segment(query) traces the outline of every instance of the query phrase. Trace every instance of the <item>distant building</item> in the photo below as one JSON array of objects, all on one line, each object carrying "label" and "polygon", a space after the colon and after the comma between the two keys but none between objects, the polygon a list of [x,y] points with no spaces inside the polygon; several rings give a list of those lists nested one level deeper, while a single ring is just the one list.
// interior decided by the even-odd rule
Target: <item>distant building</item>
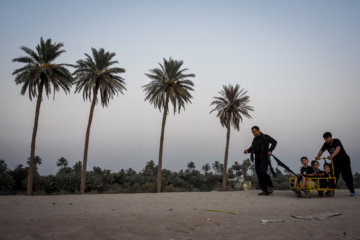
[{"label": "distant building", "polygon": [[251,188],[251,183],[250,181],[246,181],[245,182],[244,177],[242,174],[241,176],[237,176],[233,179],[229,179],[227,180],[234,183],[234,188],[241,188],[246,189]]}]

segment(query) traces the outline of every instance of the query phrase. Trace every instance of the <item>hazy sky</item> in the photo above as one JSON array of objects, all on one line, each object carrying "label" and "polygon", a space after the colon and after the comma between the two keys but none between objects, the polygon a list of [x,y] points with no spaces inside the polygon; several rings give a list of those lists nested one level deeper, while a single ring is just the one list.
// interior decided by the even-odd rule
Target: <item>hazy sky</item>
[{"label": "hazy sky", "polygon": [[[209,106],[224,84],[238,84],[247,91],[254,109],[251,113],[252,119],[244,119],[239,132],[232,129],[229,154],[229,167],[236,161],[241,162],[250,156],[242,153],[250,145],[253,137],[250,130],[254,124],[279,142],[274,154],[296,171],[300,168],[300,156],[315,157],[323,143],[322,133],[328,131],[341,140],[352,161],[353,173],[360,172],[360,94],[360,1],[146,1],[80,1],[0,0],[0,159],[4,159],[11,170],[18,164],[25,165],[30,153],[31,136],[33,128],[36,101],[30,101],[28,95],[20,95],[21,86],[15,84],[12,72],[23,65],[11,60],[26,54],[19,47],[26,46],[34,50],[41,37],[63,44],[66,51],[55,62],[74,64],[77,60],[85,58],[84,53],[91,53],[91,47],[117,53],[115,59],[127,72],[121,75],[126,81],[127,91],[111,100],[109,107],[96,106],[91,131],[88,160],[88,170],[96,166],[116,172],[130,167],[140,172],[148,161],[154,160],[157,164],[162,114],[148,102],[144,102],[145,94],[141,87],[151,81],[145,75],[166,57],[185,61],[183,66],[196,76],[192,104],[186,105],[185,111],[175,115],[171,112],[166,122],[163,162],[163,168],[178,171],[185,168],[188,162],[193,161],[199,171],[205,163],[223,162],[225,149],[226,129],[222,127],[215,113],[209,114],[213,107]],[[81,94],[74,94],[74,87],[71,94],[57,93],[54,101],[52,96],[42,101],[35,153],[43,159],[39,170],[40,174],[55,174],[58,170],[55,161],[64,156],[71,166],[82,160],[86,129],[91,102],[84,102]]]}]

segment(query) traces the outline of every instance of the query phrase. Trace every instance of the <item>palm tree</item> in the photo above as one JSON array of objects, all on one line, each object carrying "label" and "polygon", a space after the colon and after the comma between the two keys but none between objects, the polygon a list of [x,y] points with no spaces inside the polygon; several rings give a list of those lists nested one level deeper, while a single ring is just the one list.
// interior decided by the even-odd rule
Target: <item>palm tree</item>
[{"label": "palm tree", "polygon": [[156,166],[154,161],[152,160],[148,161],[147,160],[145,168],[142,171],[142,173],[146,176],[155,176],[156,174],[156,172],[157,166]]},{"label": "palm tree", "polygon": [[192,87],[195,85],[188,78],[196,76],[193,74],[184,74],[189,69],[181,69],[183,61],[174,60],[170,57],[167,61],[164,57],[163,64],[159,63],[160,67],[150,70],[151,74],[144,74],[151,79],[150,83],[143,86],[146,96],[145,101],[147,100],[161,111],[163,109],[163,114],[161,131],[159,153],[157,184],[157,192],[161,192],[161,182],[162,160],[164,135],[166,120],[169,110],[169,100],[173,106],[175,116],[176,108],[179,114],[182,107],[185,111],[185,103],[191,103],[190,100],[192,97],[189,91],[193,91]]},{"label": "palm tree", "polygon": [[85,53],[86,59],[77,61],[76,69],[74,72],[76,86],[75,93],[83,91],[83,97],[85,101],[88,100],[92,102],[91,105],[86,134],[83,161],[83,166],[81,180],[80,193],[85,193],[85,184],[87,161],[88,148],[90,135],[90,130],[95,106],[97,102],[99,93],[102,107],[107,107],[109,103],[110,98],[113,99],[114,95],[119,93],[123,94],[123,90],[126,90],[124,79],[117,74],[124,73],[125,69],[117,67],[110,67],[114,64],[119,62],[111,59],[117,54],[113,53],[107,52],[102,48],[98,50],[92,48],[93,57]]},{"label": "palm tree", "polygon": [[73,172],[78,173],[80,173],[82,170],[82,163],[83,162],[79,161],[77,162],[76,162],[72,168]]},{"label": "palm tree", "polygon": [[195,163],[192,161],[188,163],[187,166],[187,170],[192,171],[196,170],[195,169]]},{"label": "palm tree", "polygon": [[242,166],[241,163],[240,165],[238,161],[235,161],[231,168],[237,172],[239,172],[241,170]]},{"label": "palm tree", "polygon": [[215,173],[220,174],[224,168],[223,166],[224,165],[219,162],[219,161],[215,161],[212,165],[212,167],[215,172]]},{"label": "palm tree", "polygon": [[62,157],[59,159],[58,160],[56,164],[56,165],[62,169],[63,167],[67,167],[68,166],[68,162],[66,158]]},{"label": "palm tree", "polygon": [[244,177],[248,176],[247,172],[249,169],[251,165],[251,162],[249,158],[248,158],[244,160],[243,161],[243,162],[241,166],[242,166],[243,175]]},{"label": "palm tree", "polygon": [[247,91],[244,92],[244,88],[240,90],[240,87],[237,83],[234,88],[230,83],[228,86],[223,85],[223,89],[218,93],[222,96],[213,98],[217,99],[209,105],[215,105],[215,107],[210,113],[214,111],[218,111],[217,117],[219,117],[221,125],[227,128],[226,144],[224,161],[223,178],[223,190],[227,189],[226,188],[226,176],[228,156],[229,145],[230,137],[230,130],[231,124],[235,130],[240,130],[239,123],[243,121],[242,115],[250,119],[249,111],[253,111],[253,107],[248,106],[249,96],[246,96]]},{"label": "palm tree", "polygon": [[0,174],[2,174],[3,172],[3,174],[8,170],[7,165],[4,159],[0,159]]},{"label": "palm tree", "polygon": [[[35,156],[34,159],[34,170],[37,170],[37,166],[42,164],[42,160],[39,156]],[[27,161],[27,163],[30,167],[31,160],[30,156]]]},{"label": "palm tree", "polygon": [[72,83],[72,77],[70,72],[64,66],[72,66],[68,64],[54,64],[54,60],[62,53],[66,50],[59,50],[63,47],[63,43],[52,43],[50,39],[44,41],[41,36],[40,43],[36,48],[36,52],[27,47],[20,47],[28,56],[21,57],[13,59],[13,62],[17,62],[26,64],[24,67],[17,69],[12,74],[16,75],[15,80],[15,84],[22,84],[21,94],[24,96],[27,90],[31,101],[33,97],[37,97],[34,125],[33,130],[31,144],[30,162],[29,169],[27,189],[27,195],[32,195],[33,173],[34,168],[35,146],[38,123],[43,92],[44,91],[48,98],[51,93],[51,87],[54,91],[54,99],[55,97],[55,91],[60,91],[61,89],[65,91],[65,93],[70,92],[70,88]]},{"label": "palm tree", "polygon": [[206,176],[207,174],[210,170],[210,166],[207,162],[206,164],[202,166],[202,169],[204,172]]},{"label": "palm tree", "polygon": [[136,171],[131,168],[130,168],[126,170],[126,175],[131,176],[131,175],[135,175],[136,173]]}]

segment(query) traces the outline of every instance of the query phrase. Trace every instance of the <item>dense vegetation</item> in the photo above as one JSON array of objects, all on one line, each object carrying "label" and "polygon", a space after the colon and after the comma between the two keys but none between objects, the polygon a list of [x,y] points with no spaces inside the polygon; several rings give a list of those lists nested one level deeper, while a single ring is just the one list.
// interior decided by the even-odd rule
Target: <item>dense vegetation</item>
[{"label": "dense vegetation", "polygon": [[[144,168],[140,173],[130,168],[126,170],[122,169],[116,173],[112,173],[111,170],[93,167],[92,171],[87,171],[86,190],[87,193],[149,193],[156,192],[157,172],[157,167],[152,160],[147,162]],[[189,162],[186,169],[175,172],[166,169],[162,169],[162,192],[201,191],[222,190],[222,177],[223,165],[216,161],[212,165],[206,164],[202,166],[202,172],[196,170],[194,162]],[[48,194],[76,194],[80,193],[80,188],[82,165],[80,161],[69,167],[66,158],[60,158],[56,163],[59,169],[56,175],[41,176],[38,172],[38,168],[41,163],[41,158],[36,155],[35,160],[36,166],[34,171],[33,194],[41,195]],[[0,160],[0,194],[26,194],[28,167],[20,164],[12,170],[8,168],[5,160]],[[241,165],[237,162],[228,169],[228,177],[233,178],[238,174],[244,174],[245,180],[252,182],[252,188],[257,188],[257,179],[253,172],[254,166],[247,158]],[[289,189],[288,184],[289,175],[277,169],[278,176],[272,179],[277,190]],[[355,188],[360,188],[360,173],[355,173],[354,178]],[[228,181],[226,190],[230,191],[241,190],[236,188]],[[341,188],[347,188],[341,178],[338,187]]]}]

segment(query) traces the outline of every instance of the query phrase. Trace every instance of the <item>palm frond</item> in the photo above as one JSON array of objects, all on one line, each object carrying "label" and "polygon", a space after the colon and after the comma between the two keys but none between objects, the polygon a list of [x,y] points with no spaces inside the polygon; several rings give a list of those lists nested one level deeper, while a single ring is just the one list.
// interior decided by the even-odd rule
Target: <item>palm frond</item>
[{"label": "palm frond", "polygon": [[145,101],[149,100],[148,101],[161,111],[165,106],[166,101],[167,97],[172,104],[174,109],[174,115],[177,111],[179,114],[182,108],[185,110],[185,103],[191,103],[192,96],[189,92],[193,90],[194,83],[187,78],[195,77],[195,74],[185,74],[183,73],[189,69],[181,69],[184,61],[173,60],[170,56],[169,60],[163,58],[163,64],[159,63],[160,68],[155,68],[150,70],[150,73],[145,73],[146,76],[151,79],[151,82],[143,86],[142,87],[145,92]]},{"label": "palm frond", "polygon": [[245,89],[240,89],[240,86],[236,83],[235,87],[230,84],[227,86],[223,85],[223,89],[219,92],[220,96],[214,97],[215,101],[211,102],[210,106],[216,106],[210,112],[210,114],[215,111],[217,111],[216,117],[218,117],[222,126],[228,128],[231,124],[235,130],[240,130],[240,124],[243,120],[243,116],[248,118],[252,118],[248,111],[253,111],[253,107],[248,106],[249,101],[249,97],[245,95],[248,92],[243,90]]},{"label": "palm frond", "polygon": [[53,45],[50,38],[45,41],[41,37],[40,42],[36,47],[36,51],[24,46],[20,48],[29,56],[20,57],[13,59],[13,62],[18,62],[27,64],[24,67],[14,70],[13,75],[15,75],[15,84],[23,84],[21,94],[24,95],[28,90],[30,100],[38,95],[37,91],[41,83],[44,87],[47,97],[51,92],[51,88],[53,88],[54,92],[60,91],[60,89],[64,90],[66,93],[69,92],[73,79],[70,72],[65,68],[73,65],[63,63],[59,64],[52,64],[52,62],[66,50],[61,50],[63,43],[56,44],[55,42]]},{"label": "palm frond", "polygon": [[117,74],[125,73],[125,69],[117,67],[110,67],[115,64],[119,62],[111,59],[117,54],[113,53],[107,52],[102,48],[98,50],[92,47],[92,56],[85,54],[86,58],[77,61],[75,66],[76,70],[72,73],[75,77],[75,85],[76,83],[75,94],[83,90],[83,96],[84,100],[91,100],[95,93],[99,91],[100,101],[103,107],[108,106],[110,99],[111,99],[120,92],[122,95],[124,90],[126,90],[125,85],[125,80]]}]

